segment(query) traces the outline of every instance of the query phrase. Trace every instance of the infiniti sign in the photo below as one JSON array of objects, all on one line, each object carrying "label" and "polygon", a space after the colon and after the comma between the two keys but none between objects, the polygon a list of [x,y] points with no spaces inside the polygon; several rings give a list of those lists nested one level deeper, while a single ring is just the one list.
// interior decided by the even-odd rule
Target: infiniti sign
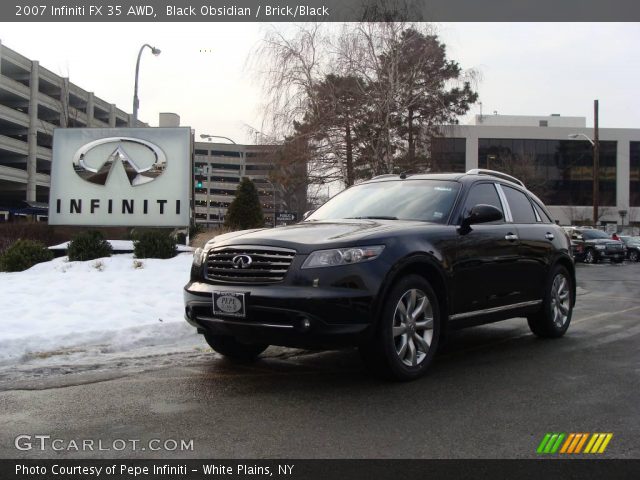
[{"label": "infiniti sign", "polygon": [[55,225],[105,226],[143,226],[174,227],[187,226],[189,222],[189,194],[191,182],[191,128],[89,128],[55,129],[54,136],[48,223]]},{"label": "infiniti sign", "polygon": [[[121,162],[125,169],[129,181],[132,186],[143,184],[151,181],[165,171],[167,160],[165,154],[157,145],[141,139],[122,137],[108,137],[87,143],[77,150],[73,158],[73,169],[80,177],[89,182],[101,185],[105,185],[110,173],[113,169],[114,163]],[[141,166],[126,152],[126,143],[145,146],[153,153],[153,162],[146,166]],[[88,154],[97,146],[111,144],[117,146],[101,165],[97,167],[88,166],[86,159]]]}]

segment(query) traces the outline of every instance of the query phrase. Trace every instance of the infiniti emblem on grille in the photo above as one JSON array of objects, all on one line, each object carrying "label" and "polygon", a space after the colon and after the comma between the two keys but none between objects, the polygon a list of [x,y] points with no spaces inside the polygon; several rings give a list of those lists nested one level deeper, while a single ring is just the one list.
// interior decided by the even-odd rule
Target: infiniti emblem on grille
[{"label": "infiniti emblem on grille", "polygon": [[238,255],[234,257],[233,257],[232,261],[233,267],[237,269],[240,268],[247,268],[251,265],[252,261],[252,258],[248,255]]}]

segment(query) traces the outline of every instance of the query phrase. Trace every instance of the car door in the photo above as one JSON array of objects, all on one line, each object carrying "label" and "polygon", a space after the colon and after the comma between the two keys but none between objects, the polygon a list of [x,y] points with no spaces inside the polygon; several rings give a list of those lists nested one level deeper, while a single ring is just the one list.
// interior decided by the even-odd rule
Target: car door
[{"label": "car door", "polygon": [[455,314],[462,314],[504,306],[520,301],[523,280],[518,269],[519,251],[519,242],[515,226],[508,222],[509,216],[504,207],[494,182],[475,183],[471,188],[464,203],[459,222],[468,215],[469,211],[477,204],[485,204],[494,206],[503,212],[503,220],[484,224],[474,224],[468,230],[458,228],[457,251],[453,268],[455,289],[453,310]]},{"label": "car door", "polygon": [[518,268],[519,276],[526,280],[522,282],[522,296],[521,301],[533,301],[542,299],[550,264],[556,249],[553,242],[560,244],[562,239],[556,237],[559,233],[554,225],[549,222],[543,222],[540,213],[536,211],[527,194],[513,187],[501,183],[498,188],[502,190],[509,206],[511,217],[519,238],[519,244],[518,251],[519,255]]}]

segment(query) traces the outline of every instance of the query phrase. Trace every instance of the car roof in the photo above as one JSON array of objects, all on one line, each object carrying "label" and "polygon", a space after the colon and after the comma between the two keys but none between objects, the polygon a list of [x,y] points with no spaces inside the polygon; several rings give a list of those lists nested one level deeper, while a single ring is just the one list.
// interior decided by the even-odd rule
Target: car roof
[{"label": "car roof", "polygon": [[494,175],[487,170],[470,170],[469,172],[463,173],[437,173],[395,174],[386,174],[377,176],[363,183],[367,183],[393,181],[409,179],[412,180],[431,180],[454,181],[464,183],[474,183],[478,181],[487,180],[501,183],[527,191],[531,195],[540,203],[542,203],[539,199],[522,184],[514,177],[510,181],[509,176],[498,172],[493,172],[497,175]]}]

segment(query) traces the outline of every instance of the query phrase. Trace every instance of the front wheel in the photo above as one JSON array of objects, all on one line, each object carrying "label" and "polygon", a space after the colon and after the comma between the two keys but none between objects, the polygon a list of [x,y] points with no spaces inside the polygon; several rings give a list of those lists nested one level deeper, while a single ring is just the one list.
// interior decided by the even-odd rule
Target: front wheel
[{"label": "front wheel", "polygon": [[375,335],[371,342],[361,347],[361,352],[366,363],[377,373],[387,378],[404,381],[416,379],[425,373],[433,358],[437,349],[441,325],[439,305],[436,295],[427,280],[417,275],[408,275],[396,283],[386,297]]},{"label": "front wheel", "polygon": [[583,262],[589,264],[593,264],[597,263],[597,261],[595,253],[593,249],[587,249],[586,253],[585,254]]},{"label": "front wheel", "polygon": [[250,362],[255,361],[262,352],[268,348],[268,344],[248,344],[240,342],[233,336],[217,335],[205,333],[204,337],[213,350],[232,360],[243,362]]},{"label": "front wheel", "polygon": [[563,336],[568,328],[572,317],[574,288],[573,287],[573,281],[571,276],[565,267],[558,265],[553,270],[546,288],[545,296],[541,310],[535,314],[528,317],[528,324],[532,332],[538,336],[548,338],[557,338]]},{"label": "front wheel", "polygon": [[636,251],[631,251],[629,254],[629,260],[632,262],[638,262],[639,258],[638,252]]}]

